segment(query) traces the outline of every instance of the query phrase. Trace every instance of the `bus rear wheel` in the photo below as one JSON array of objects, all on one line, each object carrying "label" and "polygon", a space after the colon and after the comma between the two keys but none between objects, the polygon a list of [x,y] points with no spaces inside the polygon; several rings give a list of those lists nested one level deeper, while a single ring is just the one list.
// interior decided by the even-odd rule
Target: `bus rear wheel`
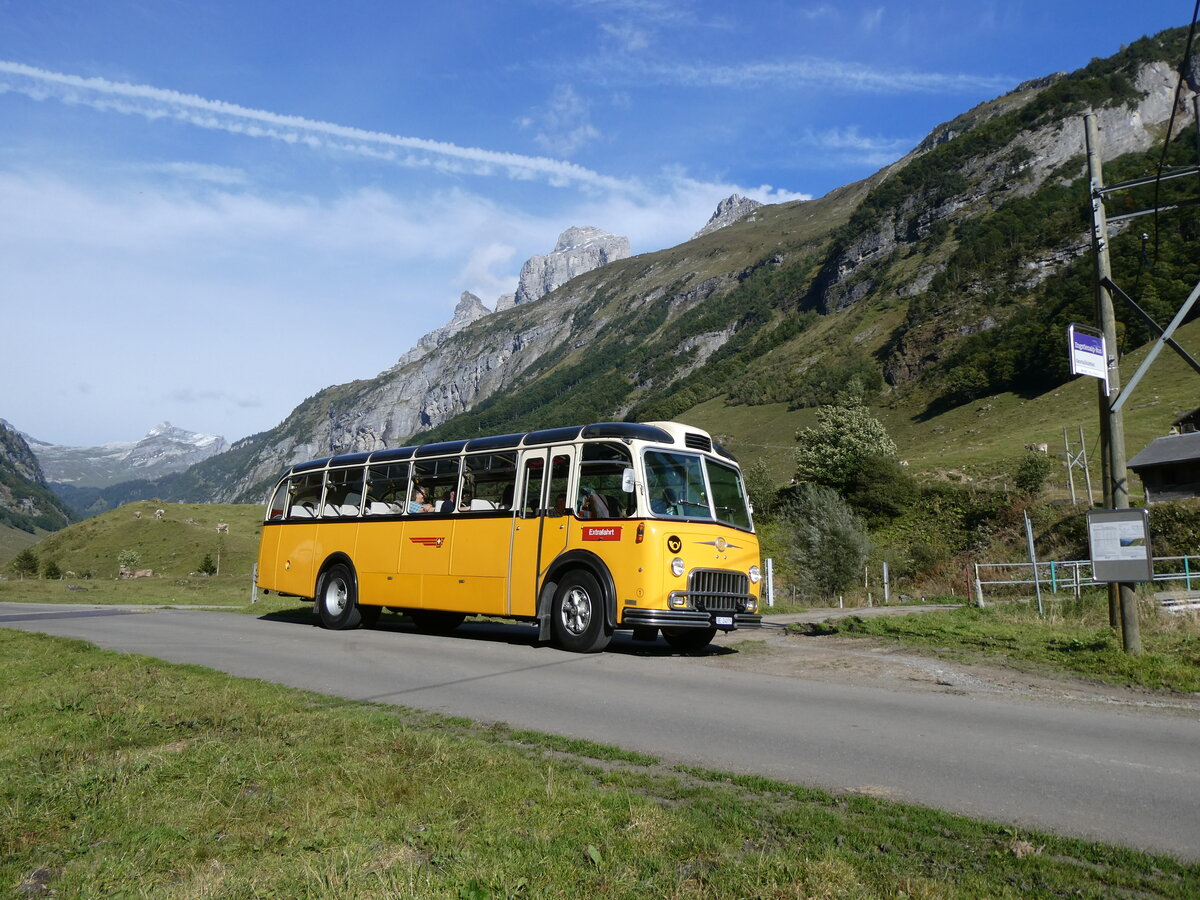
[{"label": "bus rear wheel", "polygon": [[336,564],[324,572],[319,582],[317,604],[319,617],[323,627],[333,630],[344,630],[356,628],[363,624],[364,617],[358,605],[356,584],[350,569],[342,564]]},{"label": "bus rear wheel", "polygon": [[555,590],[552,608],[552,632],[556,644],[563,649],[574,652],[596,652],[604,649],[612,636],[605,620],[603,593],[596,578],[589,572],[578,570],[566,574]]},{"label": "bus rear wheel", "polygon": [[697,652],[708,646],[716,635],[717,628],[707,628],[671,629],[665,628],[661,630],[666,641],[671,648],[684,652]]}]

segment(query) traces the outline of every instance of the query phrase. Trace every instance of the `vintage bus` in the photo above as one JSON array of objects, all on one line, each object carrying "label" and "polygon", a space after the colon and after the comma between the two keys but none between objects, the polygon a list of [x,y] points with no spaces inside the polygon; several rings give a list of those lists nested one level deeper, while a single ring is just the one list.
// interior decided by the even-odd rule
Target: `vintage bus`
[{"label": "vintage bus", "polygon": [[539,639],[576,652],[603,650],[615,630],[632,630],[634,639],[655,640],[660,631],[670,646],[686,650],[702,649],[720,631],[759,625],[759,548],[746,489],[736,461],[705,432],[675,422],[591,424],[341,455],[297,464],[282,476],[268,499],[256,572],[258,588],[313,600],[315,613],[326,628],[343,629],[375,624],[384,608],[408,614],[420,629],[449,632],[471,614],[537,623]]}]

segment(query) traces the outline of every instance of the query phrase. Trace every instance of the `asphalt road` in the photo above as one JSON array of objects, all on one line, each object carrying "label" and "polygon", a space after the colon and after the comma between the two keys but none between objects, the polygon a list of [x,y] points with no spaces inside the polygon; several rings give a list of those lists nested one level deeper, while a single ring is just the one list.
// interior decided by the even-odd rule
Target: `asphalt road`
[{"label": "asphalt road", "polygon": [[978,817],[1200,860],[1200,719],[1186,716],[941,693],[901,691],[764,675],[724,667],[717,660],[674,656],[662,645],[649,651],[620,634],[605,653],[579,656],[536,644],[531,626],[469,624],[447,637],[420,634],[402,625],[347,632],[328,632],[308,622],[189,610],[147,611],[0,604],[0,626],[84,639],[106,648],[134,652],[349,698],[400,705],[608,743],[678,762],[913,802]]}]

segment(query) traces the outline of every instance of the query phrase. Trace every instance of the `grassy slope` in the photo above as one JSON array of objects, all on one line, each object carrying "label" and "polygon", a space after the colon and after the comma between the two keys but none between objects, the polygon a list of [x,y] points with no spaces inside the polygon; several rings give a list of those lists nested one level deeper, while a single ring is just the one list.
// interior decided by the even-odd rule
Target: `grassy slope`
[{"label": "grassy slope", "polygon": [[[40,560],[55,559],[64,573],[71,572],[81,577],[87,572],[97,579],[115,578],[118,568],[118,555],[131,549],[139,555],[138,569],[152,569],[157,575],[182,576],[197,571],[205,554],[221,554],[221,573],[248,578],[256,557],[262,510],[260,505],[208,504],[178,504],[153,501],[139,501],[72,525],[43,539],[33,547]],[[229,524],[228,534],[217,535],[215,528],[218,523]],[[161,508],[166,512],[161,520],[155,518],[155,511]]]}]

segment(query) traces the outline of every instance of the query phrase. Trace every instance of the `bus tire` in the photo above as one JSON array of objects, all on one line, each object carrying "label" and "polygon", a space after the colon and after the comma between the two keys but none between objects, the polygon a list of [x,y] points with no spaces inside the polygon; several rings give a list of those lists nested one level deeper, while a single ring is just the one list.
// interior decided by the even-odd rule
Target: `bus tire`
[{"label": "bus tire", "polygon": [[603,592],[598,581],[591,573],[581,569],[575,569],[565,574],[557,586],[552,603],[552,631],[555,643],[562,649],[574,652],[588,653],[603,650],[611,639],[611,632],[607,627]]},{"label": "bus tire", "polygon": [[717,628],[701,628],[675,629],[665,628],[661,630],[667,643],[673,649],[685,652],[698,652],[708,646],[716,635]]},{"label": "bus tire", "polygon": [[340,563],[332,566],[323,573],[319,582],[317,601],[318,614],[323,627],[333,630],[344,630],[356,628],[362,624],[363,616],[357,603],[356,582],[350,570],[346,565]]},{"label": "bus tire", "polygon": [[465,614],[451,612],[423,610],[425,611],[411,611],[409,615],[417,628],[422,631],[438,634],[447,634],[455,630],[465,619]]}]

